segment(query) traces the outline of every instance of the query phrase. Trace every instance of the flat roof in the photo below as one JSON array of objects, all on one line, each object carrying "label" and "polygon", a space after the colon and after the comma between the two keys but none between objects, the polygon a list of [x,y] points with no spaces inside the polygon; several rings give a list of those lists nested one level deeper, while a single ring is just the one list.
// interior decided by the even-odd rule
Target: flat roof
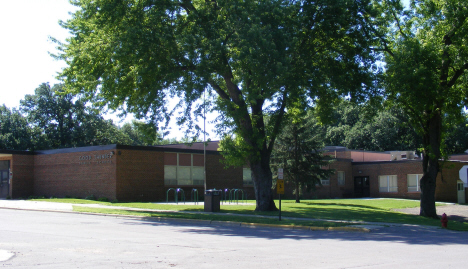
[{"label": "flat roof", "polygon": [[[54,149],[48,150],[38,150],[34,152],[31,152],[31,154],[43,155],[54,154],[72,153],[81,152],[86,152],[106,150],[131,150],[146,151],[169,152],[194,153],[199,154],[203,154],[204,151],[199,149],[192,149],[189,147],[182,147],[182,148],[160,145],[162,146],[134,146],[114,144],[109,145],[95,146],[82,147],[72,148]],[[206,149],[206,154],[220,154],[220,152],[216,150],[210,150]]]},{"label": "flat roof", "polygon": [[0,157],[5,156],[12,156],[13,154],[18,155],[35,155],[35,152],[33,151],[15,150],[1,149],[0,150]]}]

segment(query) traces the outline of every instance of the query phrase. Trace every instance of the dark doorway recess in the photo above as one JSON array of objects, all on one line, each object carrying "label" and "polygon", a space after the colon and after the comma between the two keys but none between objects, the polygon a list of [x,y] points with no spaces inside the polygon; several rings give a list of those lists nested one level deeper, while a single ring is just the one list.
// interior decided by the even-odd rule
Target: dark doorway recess
[{"label": "dark doorway recess", "polygon": [[10,164],[9,161],[0,161],[0,198],[7,198],[9,195],[9,168]]},{"label": "dark doorway recess", "polygon": [[355,177],[354,180],[354,197],[359,198],[366,197],[370,197],[370,190],[369,177],[367,176],[361,176],[359,177]]}]

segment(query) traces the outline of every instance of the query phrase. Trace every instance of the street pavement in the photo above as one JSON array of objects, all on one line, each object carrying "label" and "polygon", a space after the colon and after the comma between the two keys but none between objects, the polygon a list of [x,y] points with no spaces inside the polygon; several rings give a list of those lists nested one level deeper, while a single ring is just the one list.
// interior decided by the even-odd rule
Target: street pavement
[{"label": "street pavement", "polygon": [[468,263],[467,249],[468,241],[468,233],[422,226],[391,226],[365,233],[338,231],[319,231],[286,229],[259,226],[247,227],[168,219],[159,221],[154,218],[76,214],[68,211],[0,209],[0,258],[0,267],[11,268],[189,268],[360,268],[465,268]]}]

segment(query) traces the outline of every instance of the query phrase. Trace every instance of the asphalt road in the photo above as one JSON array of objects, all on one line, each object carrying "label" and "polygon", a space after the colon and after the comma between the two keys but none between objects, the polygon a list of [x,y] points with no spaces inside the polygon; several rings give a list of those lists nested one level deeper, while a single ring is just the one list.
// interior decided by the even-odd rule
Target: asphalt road
[{"label": "asphalt road", "polygon": [[447,268],[467,268],[468,260],[468,233],[423,227],[387,227],[368,233],[290,230],[273,228],[257,228],[222,226],[209,226],[195,225],[188,222],[156,222],[148,218],[144,219],[77,214],[0,209],[0,267],[13,268],[257,268]]}]

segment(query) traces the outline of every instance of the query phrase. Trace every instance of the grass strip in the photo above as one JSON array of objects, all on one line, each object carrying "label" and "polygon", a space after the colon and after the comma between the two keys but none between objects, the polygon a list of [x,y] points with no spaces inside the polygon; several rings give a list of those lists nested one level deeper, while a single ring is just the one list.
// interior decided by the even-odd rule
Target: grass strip
[{"label": "grass strip", "polygon": [[232,222],[264,224],[280,225],[299,226],[329,227],[340,227],[348,225],[348,224],[341,222],[315,221],[293,220],[286,220],[284,219],[280,221],[274,218],[270,218],[246,216],[240,216],[225,214],[214,214],[194,213],[164,212],[138,211],[120,209],[98,208],[94,208],[83,206],[73,206],[73,210],[77,212],[120,215],[144,217],[152,217],[171,218],[197,220],[218,221]]},{"label": "grass strip", "polygon": [[[393,209],[404,208],[419,207],[419,201],[400,199],[326,199],[322,200],[302,200],[301,203],[297,203],[293,200],[282,200],[282,216],[284,217],[333,220],[394,223],[436,226],[441,227],[440,221],[419,216],[394,211]],[[78,204],[98,204],[112,206],[128,207],[138,209],[169,210],[174,211],[197,212],[203,212],[203,205],[184,204],[184,202],[167,204],[168,203],[153,203],[133,202],[129,203],[115,202],[101,202],[89,200],[77,199],[55,199],[34,199],[34,201],[41,201],[58,202]],[[278,216],[278,212],[255,212],[255,201],[251,200],[244,203],[221,203],[221,213],[227,213],[262,216]],[[449,217],[449,229],[464,231],[468,231],[468,223],[450,221]],[[190,218],[196,214],[182,213],[163,213],[166,215],[172,215],[179,218]],[[233,215],[226,214],[223,220],[227,220],[236,221]],[[160,216],[152,211],[145,214],[155,214],[155,216]],[[435,206],[441,206],[446,205],[438,202]],[[251,216],[246,216],[247,222]],[[284,224],[283,220],[280,224]]]}]

